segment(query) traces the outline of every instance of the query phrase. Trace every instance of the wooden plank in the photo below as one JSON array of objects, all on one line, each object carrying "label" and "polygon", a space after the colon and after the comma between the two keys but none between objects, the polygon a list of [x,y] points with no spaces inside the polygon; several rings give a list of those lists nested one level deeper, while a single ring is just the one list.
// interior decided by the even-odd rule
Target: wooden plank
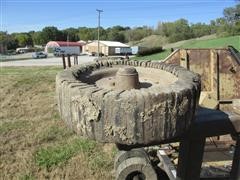
[{"label": "wooden plank", "polygon": [[188,50],[182,49],[180,52],[180,66],[181,66],[189,70],[190,69],[189,62],[189,57],[187,51]]}]

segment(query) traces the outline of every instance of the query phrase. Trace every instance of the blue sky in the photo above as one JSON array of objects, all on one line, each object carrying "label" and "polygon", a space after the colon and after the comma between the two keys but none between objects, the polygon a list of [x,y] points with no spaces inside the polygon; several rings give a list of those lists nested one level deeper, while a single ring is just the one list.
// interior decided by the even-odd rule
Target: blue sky
[{"label": "blue sky", "polygon": [[71,27],[78,27],[82,26],[93,27],[97,27],[97,14],[96,9],[103,9],[104,12],[101,15],[101,26],[105,27],[110,27],[115,25],[128,26],[132,27],[145,25],[153,27],[156,27],[159,21],[163,21],[163,22],[176,20],[180,18],[186,18],[190,23],[203,22],[208,23],[213,19],[223,16],[222,12],[224,8],[233,6],[236,4],[236,0],[199,0],[201,1],[193,0],[104,0],[100,1],[94,0],[0,0],[1,30],[11,32],[26,32],[32,30],[38,31],[39,30],[46,26],[55,26],[60,29]]}]

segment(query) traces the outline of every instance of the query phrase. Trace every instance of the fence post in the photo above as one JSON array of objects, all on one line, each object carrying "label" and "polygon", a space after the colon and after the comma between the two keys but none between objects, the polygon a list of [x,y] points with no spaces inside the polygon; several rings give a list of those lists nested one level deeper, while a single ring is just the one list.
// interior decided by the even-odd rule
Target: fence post
[{"label": "fence post", "polygon": [[67,69],[66,68],[65,56],[66,55],[62,54],[62,59],[63,65],[63,69]]},{"label": "fence post", "polygon": [[68,67],[71,67],[71,64],[70,55],[67,55],[68,61]]},{"label": "fence post", "polygon": [[76,65],[78,65],[78,56],[77,55],[75,56],[76,60]]}]

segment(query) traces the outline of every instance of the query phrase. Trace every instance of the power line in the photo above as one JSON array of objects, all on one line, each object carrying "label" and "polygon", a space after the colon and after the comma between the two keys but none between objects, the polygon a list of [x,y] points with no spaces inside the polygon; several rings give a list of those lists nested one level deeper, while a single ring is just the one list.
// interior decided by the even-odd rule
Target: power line
[{"label": "power line", "polygon": [[[105,3],[131,3],[129,2],[136,3],[151,3],[149,2],[158,3],[180,3],[178,2],[185,3],[217,3],[221,2],[222,3],[227,2],[227,0],[221,0],[223,1],[215,0],[201,0],[197,1],[193,0],[180,0],[182,1],[176,0],[171,0],[173,1],[165,0],[141,0],[143,1],[135,0],[118,0],[114,1],[110,0],[102,0],[101,3],[107,2]],[[8,2],[15,3],[40,3],[44,2],[51,3],[51,2],[56,3],[66,3],[66,1],[64,0],[8,0]],[[99,2],[98,0],[70,0],[67,2],[78,3],[94,3]],[[235,0],[235,2],[239,2],[239,0]]]}]

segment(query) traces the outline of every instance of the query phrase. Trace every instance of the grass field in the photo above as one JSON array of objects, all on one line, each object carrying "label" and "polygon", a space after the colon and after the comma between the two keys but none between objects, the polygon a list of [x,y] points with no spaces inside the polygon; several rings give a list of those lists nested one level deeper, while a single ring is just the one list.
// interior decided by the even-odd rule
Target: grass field
[{"label": "grass field", "polygon": [[186,43],[179,47],[186,48],[223,48],[229,46],[227,45],[231,45],[233,46],[237,49],[240,50],[240,36],[232,36],[228,37],[218,38],[213,39],[203,40],[197,40],[191,41]]},{"label": "grass field", "polygon": [[161,53],[159,53],[147,56],[139,57],[135,57],[132,59],[142,60],[140,59],[149,60],[161,60],[166,58],[171,52],[168,48],[223,48],[229,46],[227,45],[231,45],[233,46],[240,51],[240,36],[234,36],[219,38],[215,38],[211,39],[212,36],[211,36],[207,38],[193,39],[179,42],[165,45],[164,47],[168,49],[167,50]]},{"label": "grass field", "polygon": [[55,75],[62,69],[55,67],[22,67],[16,68],[13,67],[9,68],[1,68],[0,71],[0,136],[0,179],[23,179],[21,180],[34,179],[113,179],[111,172],[113,168],[113,157],[116,152],[114,145],[110,144],[103,145],[77,137],[71,130],[67,129],[65,125],[58,115],[57,106],[55,99]]}]

